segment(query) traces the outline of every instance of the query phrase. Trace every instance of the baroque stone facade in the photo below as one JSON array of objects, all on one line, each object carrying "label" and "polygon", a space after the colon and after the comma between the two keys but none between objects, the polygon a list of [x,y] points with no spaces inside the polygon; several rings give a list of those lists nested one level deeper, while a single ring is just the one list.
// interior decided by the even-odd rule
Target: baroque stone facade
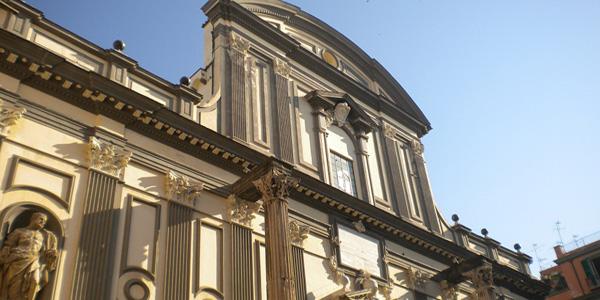
[{"label": "baroque stone facade", "polygon": [[425,152],[421,139],[431,128],[428,120],[397,82],[365,53],[322,21],[283,1],[237,0],[210,0],[201,8],[207,17],[204,67],[175,85],[141,68],[122,49],[103,49],[47,20],[42,13],[24,2],[12,0],[0,2],[0,167],[0,223],[0,264],[2,288],[0,298],[71,299],[257,299],[542,299],[548,288],[529,274],[530,256],[507,249],[486,235],[481,237],[457,221],[449,225],[435,206],[425,167]]}]

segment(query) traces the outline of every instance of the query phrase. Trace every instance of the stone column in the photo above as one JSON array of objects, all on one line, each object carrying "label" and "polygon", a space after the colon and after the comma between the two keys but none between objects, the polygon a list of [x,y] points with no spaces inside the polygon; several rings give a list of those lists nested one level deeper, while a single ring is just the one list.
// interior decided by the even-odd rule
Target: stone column
[{"label": "stone column", "polygon": [[367,148],[368,138],[367,132],[363,130],[357,132],[357,140],[358,142],[357,153],[359,160],[359,167],[362,172],[361,176],[359,178],[363,187],[364,187],[363,192],[363,199],[367,200],[369,203],[374,205],[374,200],[373,195],[371,189],[371,184],[370,175],[368,155],[369,155]]},{"label": "stone column", "polygon": [[111,298],[113,273],[115,262],[116,232],[120,209],[117,197],[117,185],[131,157],[131,152],[126,151],[121,148],[92,136],[89,140],[88,153],[90,166],[87,189],[84,200],[81,235],[76,256],[72,294],[72,299],[83,299],[87,300]]},{"label": "stone column", "polygon": [[293,262],[295,278],[295,291],[297,299],[305,299],[307,294],[306,285],[306,275],[304,265],[304,255],[303,244],[304,240],[308,237],[309,231],[309,226],[302,225],[295,221],[291,221],[289,225],[291,242],[292,242],[292,250]]},{"label": "stone column", "polygon": [[424,149],[423,145],[418,141],[413,140],[411,143],[411,147],[413,152],[414,161],[416,168],[420,189],[422,197],[422,202],[425,213],[429,222],[430,228],[433,232],[437,234],[441,234],[441,229],[439,219],[435,208],[432,194],[430,184],[428,178],[424,160],[423,155]]},{"label": "stone column", "polygon": [[388,171],[388,175],[392,184],[392,196],[395,197],[394,201],[397,212],[400,216],[406,219],[410,218],[410,210],[408,200],[405,196],[406,194],[405,186],[402,180],[403,176],[401,170],[400,158],[397,152],[396,138],[397,132],[392,126],[385,124],[383,126],[385,153],[386,159],[392,167],[386,168]]},{"label": "stone column", "polygon": [[246,201],[239,199],[234,196],[229,199],[230,203],[229,214],[231,222],[231,244],[232,250],[231,254],[232,296],[232,300],[244,300],[253,298],[253,276],[252,241],[252,234],[251,223],[255,213],[260,209],[259,203]]},{"label": "stone column", "polygon": [[329,168],[329,148],[327,144],[327,129],[331,123],[331,121],[325,107],[320,103],[316,101],[311,101],[310,103],[314,109],[313,113],[316,119],[316,125],[315,132],[318,136],[317,142],[318,142],[317,146],[320,152],[319,158],[320,160],[320,166],[321,180],[326,183],[330,183]]},{"label": "stone column", "polygon": [[165,257],[166,262],[165,267],[164,288],[164,299],[178,299],[185,300],[190,299],[191,289],[190,271],[191,265],[191,251],[192,231],[193,209],[173,202],[169,202],[168,207],[167,233]]},{"label": "stone column", "polygon": [[[230,32],[229,47],[229,56],[231,64],[231,76],[229,82],[230,87],[226,89],[227,98],[225,106],[230,108],[230,113],[225,112],[223,117],[227,119],[227,126],[226,133],[233,138],[245,141],[247,140],[246,118],[247,114],[246,112],[245,89],[246,84],[245,80],[246,76],[245,74],[247,53],[250,47],[249,42],[237,34]],[[223,78],[226,83],[229,78]]]},{"label": "stone column", "polygon": [[278,152],[280,158],[285,161],[290,163],[294,162],[293,152],[292,135],[290,104],[290,99],[288,89],[289,82],[288,81],[289,75],[291,71],[289,64],[281,59],[276,59],[274,62],[275,84],[276,97],[275,98],[277,112],[276,117],[275,128],[278,138]]},{"label": "stone column", "polygon": [[290,241],[288,213],[288,197],[290,188],[297,184],[297,180],[290,176],[290,171],[280,166],[272,166],[259,178],[252,181],[261,196],[265,213],[266,245],[267,275],[267,295],[270,300],[296,300],[294,281],[294,275],[292,263],[292,247]]}]

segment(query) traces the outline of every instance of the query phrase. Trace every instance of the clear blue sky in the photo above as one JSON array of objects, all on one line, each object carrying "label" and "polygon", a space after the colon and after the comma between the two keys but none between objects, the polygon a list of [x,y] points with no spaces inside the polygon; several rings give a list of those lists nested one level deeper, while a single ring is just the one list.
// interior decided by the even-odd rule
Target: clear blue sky
[{"label": "clear blue sky", "polygon": [[[505,0],[501,1],[459,0],[448,1],[430,0],[291,0],[297,5],[342,32],[385,66],[409,93],[429,118],[434,128],[424,139],[429,172],[436,201],[447,219],[453,213],[459,213],[462,223],[477,231],[486,226],[492,236],[510,249],[515,242],[520,242],[525,251],[533,255],[532,244],[537,243],[547,266],[554,257],[551,247],[559,240],[553,225],[558,219],[563,223],[565,243],[575,234],[582,236],[600,230],[600,0]],[[37,0],[28,2],[45,12],[47,18],[108,49],[116,38],[127,42],[126,53],[147,69],[173,82],[183,75],[189,75],[202,65],[202,23],[206,20],[200,9],[204,0],[151,1],[116,1]]]}]

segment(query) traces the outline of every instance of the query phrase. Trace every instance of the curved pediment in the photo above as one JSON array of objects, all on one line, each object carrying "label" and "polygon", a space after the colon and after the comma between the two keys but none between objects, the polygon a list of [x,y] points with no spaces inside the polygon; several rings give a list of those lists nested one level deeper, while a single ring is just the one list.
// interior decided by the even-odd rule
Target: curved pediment
[{"label": "curved pediment", "polygon": [[299,45],[321,59],[329,65],[369,90],[373,93],[379,95],[380,101],[389,103],[401,109],[414,118],[425,124],[429,124],[427,118],[408,94],[386,69],[376,60],[372,58],[357,45],[338,31],[317,18],[302,10],[298,7],[280,0],[237,0],[239,4],[290,37],[297,41]]}]

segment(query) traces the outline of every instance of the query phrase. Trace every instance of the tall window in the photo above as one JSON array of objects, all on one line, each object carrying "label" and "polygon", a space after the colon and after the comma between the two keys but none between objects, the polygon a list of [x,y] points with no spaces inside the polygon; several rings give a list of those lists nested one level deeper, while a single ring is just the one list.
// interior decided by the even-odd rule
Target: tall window
[{"label": "tall window", "polygon": [[356,196],[356,190],[355,183],[353,166],[352,161],[341,156],[333,152],[330,153],[331,173],[331,181],[333,186],[351,195]]}]

